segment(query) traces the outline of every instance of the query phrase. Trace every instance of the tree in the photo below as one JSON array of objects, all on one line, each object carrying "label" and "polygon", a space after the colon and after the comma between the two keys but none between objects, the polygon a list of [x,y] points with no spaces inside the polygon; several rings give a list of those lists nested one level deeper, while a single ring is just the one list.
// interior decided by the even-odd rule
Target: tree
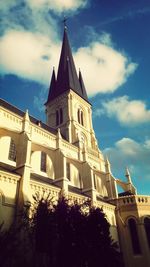
[{"label": "tree", "polygon": [[12,225],[8,231],[0,231],[0,266],[5,267],[9,266],[14,267],[18,266],[25,267],[81,267],[118,267],[122,266],[120,254],[116,243],[112,240],[109,230],[110,226],[102,210],[95,207],[91,207],[91,203],[87,201],[82,204],[72,203],[63,197],[60,198],[57,203],[49,196],[40,198],[38,195],[34,196],[35,203],[30,211],[30,215],[28,212],[23,213],[18,219],[19,223]]},{"label": "tree", "polygon": [[39,202],[38,206],[33,218],[36,235],[36,239],[38,251],[45,254],[47,259],[47,263],[52,264],[49,266],[56,267],[97,267],[101,266],[106,267],[111,266],[117,267],[121,266],[121,258],[118,249],[117,243],[112,240],[109,230],[110,226],[102,210],[98,208],[91,207],[89,201],[82,204],[75,203],[70,205],[68,200],[64,198],[59,199],[57,205],[54,205],[52,199],[50,200],[42,198]]},{"label": "tree", "polygon": [[109,229],[110,229],[110,225],[106,219],[105,215],[102,210],[103,209],[92,207],[91,206],[89,214],[87,218],[86,228],[87,234],[86,233],[87,239],[87,243],[88,267],[97,267],[101,266],[106,267],[112,266],[110,267],[116,267],[121,265],[121,261],[120,254],[117,249],[118,249],[117,243],[112,240]]}]

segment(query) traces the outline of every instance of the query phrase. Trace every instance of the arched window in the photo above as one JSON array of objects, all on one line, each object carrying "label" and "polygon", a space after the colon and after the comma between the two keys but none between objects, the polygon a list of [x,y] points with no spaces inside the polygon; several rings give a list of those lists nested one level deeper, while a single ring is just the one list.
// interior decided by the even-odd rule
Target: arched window
[{"label": "arched window", "polygon": [[56,126],[62,123],[63,121],[63,111],[61,107],[60,109],[56,110]]},{"label": "arched window", "polygon": [[83,111],[81,111],[81,125],[84,126],[83,117]]},{"label": "arched window", "polygon": [[78,114],[77,112],[78,119],[79,124],[80,122],[80,110],[78,108]]},{"label": "arched window", "polygon": [[83,127],[84,125],[84,120],[83,111],[80,109],[78,109],[77,114],[78,121]]},{"label": "arched window", "polygon": [[16,146],[13,139],[11,138],[10,142],[9,153],[8,159],[14,161],[16,161]]},{"label": "arched window", "polygon": [[150,247],[150,217],[146,217],[145,219],[144,217],[144,226],[146,234],[149,247]]},{"label": "arched window", "polygon": [[42,151],[41,154],[41,171],[46,172],[46,153]]},{"label": "arched window", "polygon": [[137,255],[137,254],[141,254],[141,250],[139,240],[137,229],[137,225],[135,220],[132,218],[131,217],[128,221],[129,231],[130,231],[131,241],[132,245],[133,253]]}]

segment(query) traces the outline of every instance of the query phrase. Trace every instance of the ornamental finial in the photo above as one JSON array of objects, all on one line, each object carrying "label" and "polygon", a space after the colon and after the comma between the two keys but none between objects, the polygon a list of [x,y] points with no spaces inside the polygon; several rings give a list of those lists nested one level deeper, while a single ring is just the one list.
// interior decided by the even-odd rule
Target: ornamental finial
[{"label": "ornamental finial", "polygon": [[67,26],[66,21],[69,19],[65,17],[67,16],[64,15],[64,17],[63,21],[62,21],[64,25],[64,29],[67,30]]}]

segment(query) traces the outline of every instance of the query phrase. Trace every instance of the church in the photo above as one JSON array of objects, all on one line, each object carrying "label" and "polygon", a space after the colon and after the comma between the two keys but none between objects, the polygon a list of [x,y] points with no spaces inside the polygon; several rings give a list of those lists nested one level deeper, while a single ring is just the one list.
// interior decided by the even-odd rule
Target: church
[{"label": "church", "polygon": [[[88,98],[81,71],[77,73],[68,36],[67,29],[65,25],[57,76],[54,68],[53,70],[47,100],[45,104],[46,120],[46,124],[29,115],[28,111],[24,112],[2,99],[0,99],[0,223],[4,222],[5,228],[9,227],[15,216],[17,207],[29,206],[33,201],[33,196],[36,192],[49,194],[58,199],[60,195],[64,195],[72,201],[77,201],[81,203],[90,198],[93,205],[102,208],[110,224],[111,237],[118,242],[124,259],[125,267],[146,267],[150,266],[150,196],[138,195],[133,183],[128,168],[126,171],[126,182],[113,176],[109,160],[105,159],[98,145],[92,123],[92,107]],[[122,187],[123,192],[119,194],[117,188],[118,185]]]}]

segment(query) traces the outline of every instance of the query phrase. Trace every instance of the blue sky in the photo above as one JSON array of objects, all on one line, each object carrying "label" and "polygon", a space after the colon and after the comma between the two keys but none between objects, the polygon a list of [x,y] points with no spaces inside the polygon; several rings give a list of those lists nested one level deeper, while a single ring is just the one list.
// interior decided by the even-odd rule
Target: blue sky
[{"label": "blue sky", "polygon": [[62,22],[64,14],[68,17],[68,33],[77,69],[81,69],[89,97],[90,101],[93,105],[93,123],[100,148],[109,158],[111,163],[113,173],[115,177],[124,179],[125,168],[128,166],[133,181],[137,189],[139,194],[150,194],[150,0],[65,0],[8,0],[0,2],[1,31],[0,48],[0,56],[1,60],[0,67],[0,97],[23,110],[28,109],[30,114],[44,121],[45,117],[43,104],[46,100],[48,92],[48,88],[53,66],[57,69],[60,53],[63,30],[63,26]]}]

